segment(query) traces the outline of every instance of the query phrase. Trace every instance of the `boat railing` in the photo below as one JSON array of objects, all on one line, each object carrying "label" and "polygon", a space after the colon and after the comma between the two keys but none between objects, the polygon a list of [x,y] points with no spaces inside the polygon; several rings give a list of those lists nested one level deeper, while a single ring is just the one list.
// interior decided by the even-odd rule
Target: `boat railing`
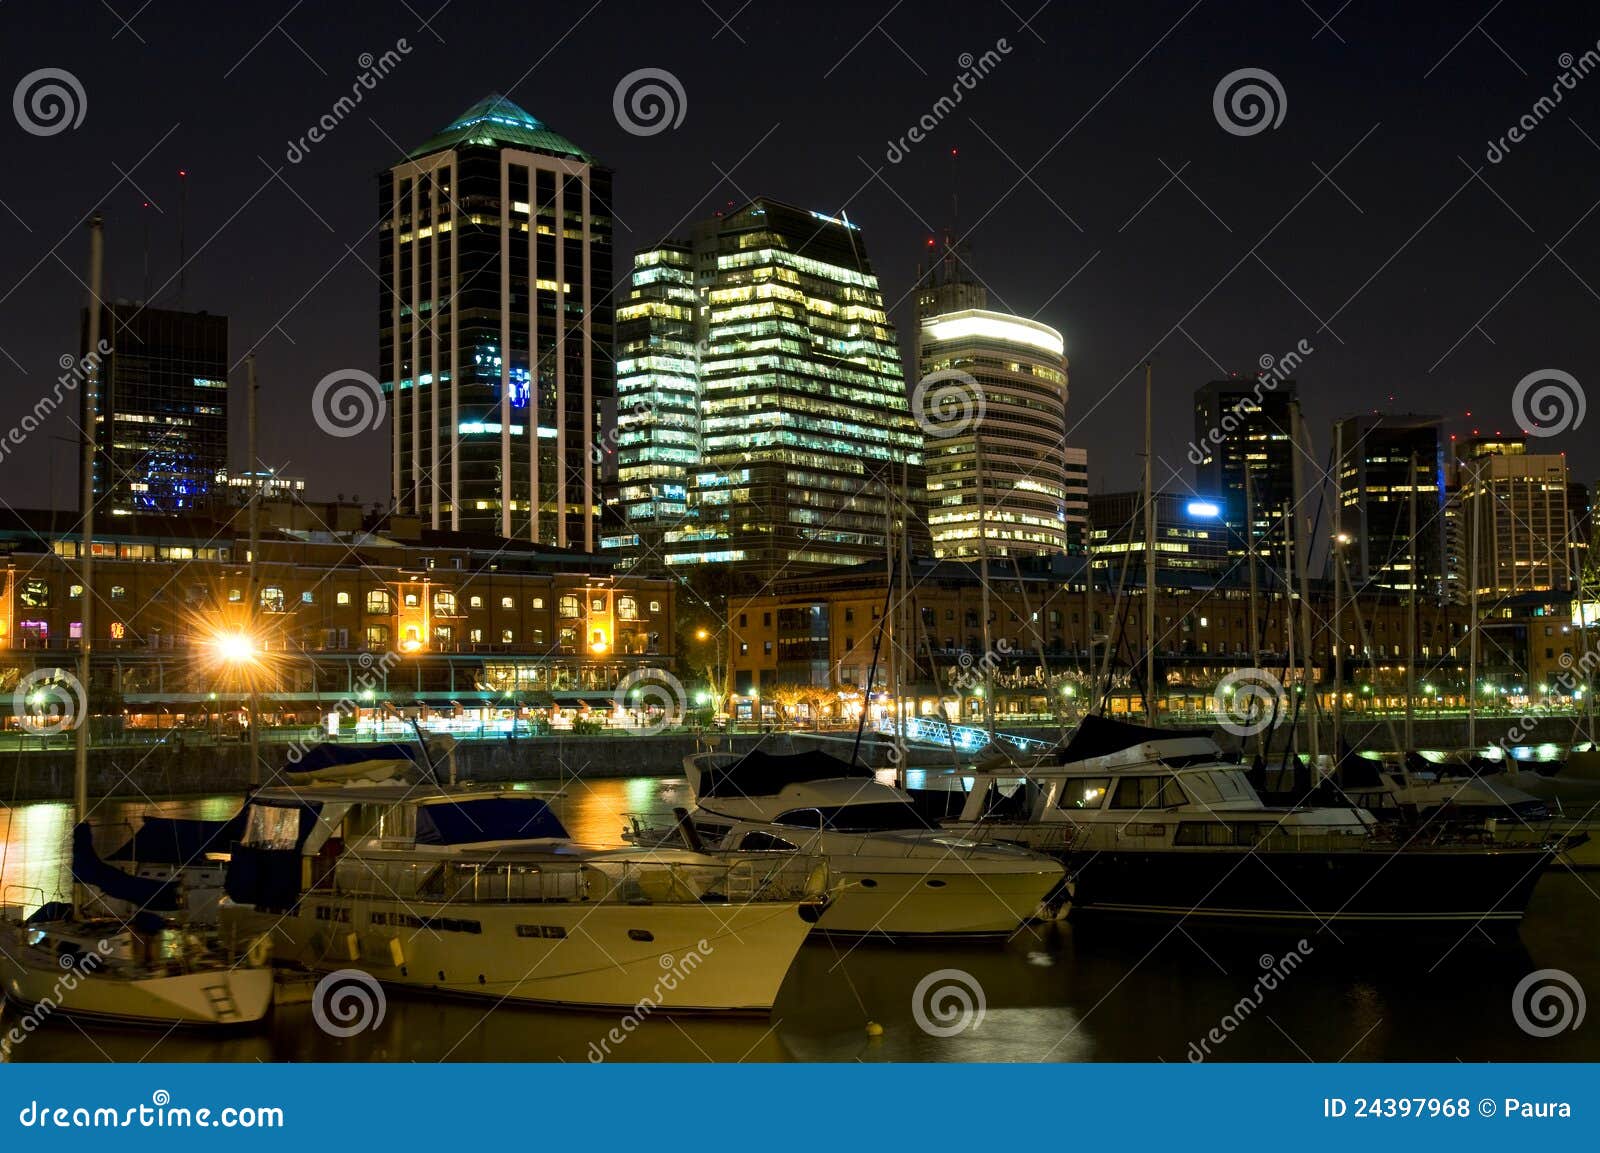
[{"label": "boat railing", "polygon": [[591,902],[680,903],[781,901],[822,895],[828,883],[823,859],[789,852],[744,853],[726,861],[678,862],[608,858],[563,862],[491,861],[416,861],[343,858],[327,880],[326,888],[334,892],[403,901],[475,904],[499,903]]}]

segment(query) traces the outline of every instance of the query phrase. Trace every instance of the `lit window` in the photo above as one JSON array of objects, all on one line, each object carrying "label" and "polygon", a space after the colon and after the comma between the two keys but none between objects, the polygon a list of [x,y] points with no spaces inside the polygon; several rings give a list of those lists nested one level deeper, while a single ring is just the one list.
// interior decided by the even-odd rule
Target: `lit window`
[{"label": "lit window", "polygon": [[473,595],[470,599],[469,603],[471,608],[478,609],[483,608],[483,602],[481,596]]},{"label": "lit window", "polygon": [[457,598],[453,591],[445,590],[438,590],[434,592],[432,600],[433,610],[436,614],[449,616],[457,614]]},{"label": "lit window", "polygon": [[564,618],[577,618],[580,614],[580,603],[578,597],[574,595],[565,595],[560,598],[559,605],[559,615]]},{"label": "lit window", "polygon": [[340,606],[347,606],[350,602],[350,594],[346,591],[341,591],[336,594],[336,604]]},{"label": "lit window", "polygon": [[228,591],[228,602],[235,603],[242,601],[242,593],[240,589],[231,587]]},{"label": "lit window", "polygon": [[[387,589],[369,589],[366,594],[366,612],[376,614],[388,614],[391,610],[391,604],[390,595]],[[414,596],[410,596],[408,603],[415,604]]]},{"label": "lit window", "polygon": [[269,586],[262,589],[260,596],[260,601],[263,611],[271,613],[281,613],[285,611],[285,598],[283,590],[277,587]]},{"label": "lit window", "polygon": [[649,611],[653,614],[659,613],[661,610],[661,603],[657,600],[651,600],[649,603]]},{"label": "lit window", "polygon": [[311,590],[304,590],[301,595],[301,602],[304,604],[314,604],[314,592]]},{"label": "lit window", "polygon": [[122,640],[125,636],[125,626],[120,622],[112,622],[110,626],[110,637],[114,640]]},{"label": "lit window", "polygon": [[590,599],[590,610],[594,613],[604,613],[606,610],[606,598],[603,596],[595,596]]},{"label": "lit window", "polygon": [[619,598],[617,602],[617,615],[624,620],[637,620],[637,604],[634,598],[625,596]]},{"label": "lit window", "polygon": [[514,608],[514,598],[510,596],[503,596],[500,602],[501,608],[505,610],[510,610]]},{"label": "lit window", "polygon": [[500,635],[501,643],[509,644],[514,642],[515,637],[514,630],[510,628],[502,628]]},{"label": "lit window", "polygon": [[110,598],[114,600],[126,599],[126,590],[124,586],[118,585],[113,585],[110,590]]},{"label": "lit window", "polygon": [[545,607],[545,601],[543,597],[534,597],[532,600],[532,608],[535,610],[543,610]]},{"label": "lit window", "polygon": [[74,583],[69,586],[69,599],[75,599],[81,597],[83,590],[83,585]]}]

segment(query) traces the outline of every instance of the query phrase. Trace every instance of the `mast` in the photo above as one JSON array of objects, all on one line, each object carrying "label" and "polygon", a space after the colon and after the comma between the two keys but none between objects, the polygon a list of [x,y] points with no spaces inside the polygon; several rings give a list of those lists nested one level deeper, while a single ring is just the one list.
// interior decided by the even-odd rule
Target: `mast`
[{"label": "mast", "polygon": [[990,597],[987,540],[984,508],[985,504],[981,424],[974,434],[976,495],[978,516],[983,654],[982,658],[984,715],[988,741],[993,745],[995,738],[992,669],[992,646],[990,620]]},{"label": "mast", "polygon": [[1248,457],[1244,463],[1244,478],[1246,521],[1246,544],[1249,587],[1249,638],[1252,666],[1259,669],[1261,664],[1258,630],[1258,583],[1255,548],[1253,485]]},{"label": "mast", "polygon": [[[83,593],[81,597],[81,632],[78,661],[78,676],[82,690],[84,715],[77,721],[74,749],[74,822],[88,820],[88,760],[91,732],[93,605],[96,597],[93,584],[94,468],[97,446],[97,424],[101,362],[99,352],[101,338],[103,262],[103,218],[97,214],[90,220],[90,254],[87,341],[86,405],[83,426],[80,497],[82,531],[79,562]],[[74,916],[81,912],[85,896],[81,884],[73,884]]]},{"label": "mast", "polygon": [[[1477,680],[1479,646],[1478,583],[1479,494],[1474,491],[1469,494],[1471,505],[1469,532],[1469,669],[1468,748],[1476,751],[1476,703],[1478,691]],[[1471,473],[1475,490],[1481,477],[1481,468],[1474,468]]]},{"label": "mast", "polygon": [[[1303,695],[1305,700],[1308,731],[1307,749],[1314,775],[1317,769],[1319,758],[1319,741],[1314,656],[1312,651],[1308,577],[1310,544],[1309,532],[1302,532],[1295,551],[1298,568],[1300,602],[1299,619],[1303,663]],[[1303,501],[1302,458],[1307,450],[1303,442],[1303,420],[1298,400],[1292,402],[1293,475],[1296,504]],[[1309,531],[1310,517],[1307,513],[1307,527]]]},{"label": "mast", "polygon": [[1409,753],[1415,746],[1414,729],[1415,659],[1417,620],[1416,586],[1418,581],[1417,528],[1416,520],[1417,456],[1413,451],[1409,459],[1409,502],[1410,564],[1407,605],[1406,692],[1405,730],[1405,752]]},{"label": "mast", "polygon": [[249,724],[250,758],[249,781],[252,786],[260,784],[260,757],[257,670],[254,663],[255,625],[259,603],[258,570],[260,545],[259,536],[259,508],[262,478],[257,468],[257,387],[253,352],[247,358],[247,475],[254,481],[248,491],[249,568],[247,586],[249,590],[247,617],[252,636],[252,653],[244,668],[249,681]]},{"label": "mast", "polygon": [[1342,491],[1343,428],[1341,422],[1335,420],[1335,499],[1333,515],[1333,605],[1332,622],[1333,674],[1334,678],[1331,715],[1333,755],[1334,767],[1338,767],[1341,754],[1341,734],[1344,663],[1344,645],[1342,627],[1342,550],[1343,546]]},{"label": "mast", "polygon": [[1284,548],[1284,573],[1282,582],[1284,601],[1285,669],[1287,674],[1296,664],[1294,600],[1292,593],[1293,579],[1294,546],[1293,511],[1291,501],[1285,501],[1283,508]]},{"label": "mast", "polygon": [[1157,709],[1155,697],[1155,587],[1156,575],[1152,429],[1153,425],[1152,392],[1152,365],[1148,361],[1145,366],[1145,415],[1144,448],[1145,464],[1144,477],[1145,499],[1144,519],[1145,583],[1144,642],[1145,652],[1145,707],[1147,724],[1154,726],[1157,720]]},{"label": "mast", "polygon": [[[1589,649],[1587,638],[1585,595],[1585,564],[1580,562],[1577,573],[1577,598],[1581,656],[1576,663],[1580,678],[1579,684],[1583,693],[1585,738],[1593,745],[1594,741],[1594,727],[1593,702],[1587,663]],[[1575,538],[1575,523],[1570,534]]]}]

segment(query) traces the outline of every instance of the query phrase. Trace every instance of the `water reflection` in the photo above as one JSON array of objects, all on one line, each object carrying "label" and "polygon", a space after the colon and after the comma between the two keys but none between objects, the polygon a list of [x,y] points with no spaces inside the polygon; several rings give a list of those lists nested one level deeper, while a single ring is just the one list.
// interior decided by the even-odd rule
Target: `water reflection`
[{"label": "water reflection", "polygon": [[[1298,935],[1087,924],[1031,926],[1008,943],[901,946],[812,939],[798,956],[770,1017],[622,1018],[613,1013],[583,1013],[392,993],[380,1028],[342,1040],[322,1033],[305,1004],[279,1007],[263,1032],[226,1038],[178,1032],[165,1036],[50,1020],[10,1038],[22,1018],[12,1006],[0,1011],[0,1058],[22,1061],[592,1061],[967,1061],[1190,1060],[1193,1045],[1230,1017],[1238,1019],[1206,1053],[1207,1060],[1593,1060],[1600,1056],[1600,1031],[1582,1029],[1534,1039],[1515,1026],[1510,992],[1532,969],[1563,968],[1591,993],[1600,987],[1600,901],[1595,876],[1553,872],[1540,883],[1518,940],[1494,944],[1469,931],[1398,940],[1312,934],[1306,959],[1247,1014],[1238,1009],[1269,961],[1296,947]],[[660,819],[691,799],[681,778],[566,782],[557,808],[576,839],[601,846],[618,844],[629,813]],[[41,804],[0,811],[5,885],[31,885],[52,897],[67,891],[69,806]],[[984,1007],[973,1027],[947,1029],[960,1015],[919,1024],[918,983],[945,970],[962,974]],[[215,797],[159,804],[163,815],[224,817],[236,810],[238,798]],[[105,803],[97,814],[117,837],[149,805]]]}]

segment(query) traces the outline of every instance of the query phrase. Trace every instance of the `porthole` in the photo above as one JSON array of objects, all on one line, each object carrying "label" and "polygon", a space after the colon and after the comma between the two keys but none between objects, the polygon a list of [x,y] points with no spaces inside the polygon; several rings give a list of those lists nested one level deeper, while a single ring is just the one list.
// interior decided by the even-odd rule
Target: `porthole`
[{"label": "porthole", "polygon": [[877,886],[877,882],[873,879],[869,878],[863,878],[860,883],[865,888],[873,888]]},{"label": "porthole", "polygon": [[639,929],[630,929],[628,932],[629,939],[638,942],[652,942],[654,939],[653,934],[649,930]]},{"label": "porthole", "polygon": [[939,879],[931,879],[926,882],[928,887],[933,888],[937,888],[944,887],[947,882]]}]

